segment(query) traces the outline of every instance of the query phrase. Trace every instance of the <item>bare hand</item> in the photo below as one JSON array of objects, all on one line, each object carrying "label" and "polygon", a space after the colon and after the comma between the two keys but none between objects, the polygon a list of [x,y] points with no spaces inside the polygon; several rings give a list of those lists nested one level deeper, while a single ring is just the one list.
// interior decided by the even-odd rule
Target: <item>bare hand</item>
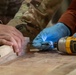
[{"label": "bare hand", "polygon": [[15,51],[18,55],[22,50],[23,45],[22,47],[23,43],[24,45],[24,38],[21,32],[19,32],[16,28],[11,26],[5,25],[0,24],[0,45],[9,45],[13,47],[14,53]]}]

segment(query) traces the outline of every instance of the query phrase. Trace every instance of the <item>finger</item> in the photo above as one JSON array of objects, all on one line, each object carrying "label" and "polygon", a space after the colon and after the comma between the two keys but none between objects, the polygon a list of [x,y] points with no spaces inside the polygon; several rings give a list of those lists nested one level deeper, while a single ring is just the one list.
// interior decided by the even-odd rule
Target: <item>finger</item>
[{"label": "finger", "polygon": [[[17,43],[14,37],[14,39],[12,34],[6,34],[6,35],[5,34],[1,36],[0,36],[0,44],[2,45],[2,44],[6,44],[6,45],[12,45],[13,47],[14,52],[19,52],[18,44]],[[7,36],[7,35],[9,35]]]},{"label": "finger", "polygon": [[22,48],[20,47],[24,44],[24,40],[25,40],[23,36],[23,35],[16,34],[18,35],[14,34],[15,36],[15,40],[16,38],[17,42],[20,42],[18,43],[20,48]]},{"label": "finger", "polygon": [[14,27],[12,26],[8,26],[6,27],[11,29],[10,30],[6,30],[6,33],[13,34],[17,36],[22,39],[23,37],[22,33]]},{"label": "finger", "polygon": [[11,37],[7,34],[0,34],[0,39],[4,39],[8,41],[11,41]]},{"label": "finger", "polygon": [[23,36],[21,32],[15,28],[14,29],[13,27],[12,32],[14,35],[19,36],[19,38],[23,38]]},{"label": "finger", "polygon": [[5,38],[7,40],[12,42],[13,43],[13,47],[15,52],[19,52],[19,51],[21,48],[22,42],[23,44],[23,39],[24,39],[22,34],[14,27],[10,26],[10,28],[9,26],[10,30],[6,30],[6,32],[3,32],[9,35],[9,36],[13,39],[9,40],[6,35],[6,37],[2,37],[0,38]]},{"label": "finger", "polygon": [[0,45],[7,45],[12,46],[13,44],[13,43],[8,41],[4,39],[0,39]]},{"label": "finger", "polygon": [[14,38],[18,46],[19,50],[18,52],[22,51],[21,50],[22,42],[20,38],[16,36],[14,36]]},{"label": "finger", "polygon": [[13,45],[13,49],[15,53],[19,52],[19,48],[17,43],[15,39],[12,37],[11,38],[11,42],[13,43],[12,47]]},{"label": "finger", "polygon": [[0,45],[11,45],[13,48],[14,52],[17,52],[15,53],[19,52],[18,46],[15,40],[11,34],[4,34],[0,35]]},{"label": "finger", "polygon": [[41,43],[42,40],[40,39],[38,40],[37,38],[33,40],[33,44],[32,44],[34,47],[39,49],[41,46],[42,41]]},{"label": "finger", "polygon": [[36,48],[40,49],[42,46],[43,45],[41,45],[43,41],[42,37],[43,38],[41,34],[38,34],[36,38],[33,40],[33,44],[32,45]]},{"label": "finger", "polygon": [[20,49],[21,47],[21,45],[24,44],[24,38],[21,32],[16,29],[15,28],[15,33],[13,30],[12,34],[15,36],[13,36],[18,43]]}]

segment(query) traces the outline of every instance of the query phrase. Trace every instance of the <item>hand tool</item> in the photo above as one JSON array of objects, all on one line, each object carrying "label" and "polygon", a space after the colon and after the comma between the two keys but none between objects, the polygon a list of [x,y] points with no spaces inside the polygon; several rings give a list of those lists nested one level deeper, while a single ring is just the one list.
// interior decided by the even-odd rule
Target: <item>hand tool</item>
[{"label": "hand tool", "polygon": [[70,37],[64,37],[59,40],[57,44],[57,49],[62,52],[69,54],[73,54],[76,53],[76,37],[72,36]]},{"label": "hand tool", "polygon": [[[50,44],[50,42],[48,43],[41,44],[47,46],[49,45],[54,47],[52,48],[57,48],[58,51],[63,52],[69,54],[71,54],[76,53],[76,32],[73,36],[63,37],[60,39],[58,40],[60,41]],[[20,30],[23,28],[23,24],[16,26],[17,29]],[[30,44],[34,44],[31,42],[27,43]],[[37,49],[33,50],[35,49],[32,50],[35,51]],[[37,51],[39,51],[38,49]]]},{"label": "hand tool", "polygon": [[[71,36],[67,37],[64,37],[60,39],[59,40],[59,41],[52,44],[55,49],[56,47],[58,51],[61,52],[69,54],[75,54],[76,52],[76,36]],[[46,46],[50,45],[48,42],[47,44],[43,44],[41,45],[46,45]]]},{"label": "hand tool", "polygon": [[[52,47],[50,46],[54,47],[50,49],[55,49],[55,47],[57,51],[61,53],[74,54],[76,53],[76,33],[75,36],[71,36],[65,37],[60,38],[58,42],[52,43],[50,45],[50,42],[42,44],[43,45],[46,47],[48,46]],[[31,42],[30,44],[32,44]]]}]

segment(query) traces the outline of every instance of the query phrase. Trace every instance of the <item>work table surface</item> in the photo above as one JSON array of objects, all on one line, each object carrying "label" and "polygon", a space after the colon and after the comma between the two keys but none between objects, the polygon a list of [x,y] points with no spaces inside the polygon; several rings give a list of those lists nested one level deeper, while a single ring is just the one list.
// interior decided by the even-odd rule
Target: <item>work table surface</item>
[{"label": "work table surface", "polygon": [[0,67],[0,75],[66,75],[76,68],[76,56],[74,55],[66,55],[60,54],[56,52],[51,52],[47,51],[49,52],[38,52],[26,54],[25,56],[19,57],[14,60],[11,61],[4,64],[1,64]]}]

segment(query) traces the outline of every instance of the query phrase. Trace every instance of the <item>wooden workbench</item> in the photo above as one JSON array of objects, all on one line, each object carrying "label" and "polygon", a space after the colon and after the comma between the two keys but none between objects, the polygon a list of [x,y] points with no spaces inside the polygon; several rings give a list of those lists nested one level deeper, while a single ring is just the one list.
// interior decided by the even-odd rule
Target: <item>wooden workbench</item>
[{"label": "wooden workbench", "polygon": [[66,74],[71,75],[73,74],[68,74],[72,71],[75,70],[76,66],[76,56],[74,55],[63,55],[56,53],[58,52],[52,51],[53,52],[49,51],[51,52],[47,51],[49,52],[38,52],[26,54],[25,56],[19,57],[11,61],[0,65],[0,75],[68,75]]}]

